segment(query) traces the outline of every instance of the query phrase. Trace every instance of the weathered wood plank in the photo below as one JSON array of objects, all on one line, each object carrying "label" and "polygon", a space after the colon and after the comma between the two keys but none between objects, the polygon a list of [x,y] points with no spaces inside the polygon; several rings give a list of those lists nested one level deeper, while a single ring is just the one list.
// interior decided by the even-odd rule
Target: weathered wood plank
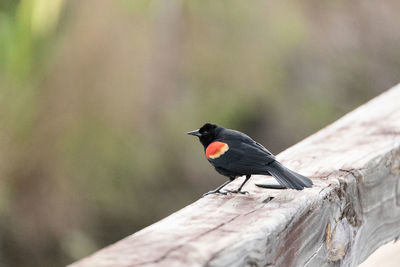
[{"label": "weathered wood plank", "polygon": [[[396,238],[400,232],[400,86],[397,86],[345,116],[329,126],[283,152],[278,157],[284,164],[299,172],[312,178],[315,184],[313,188],[302,191],[261,189],[254,186],[254,182],[263,182],[267,177],[257,176],[245,187],[251,195],[211,195],[203,198],[162,220],[72,265],[76,267],[83,266],[356,266],[381,245]],[[235,188],[243,179],[239,179],[231,187]]]},{"label": "weathered wood plank", "polygon": [[373,253],[363,262],[359,265],[357,266],[360,267],[374,267],[378,266],[391,267],[398,267],[400,260],[400,242],[390,242],[380,247]]}]

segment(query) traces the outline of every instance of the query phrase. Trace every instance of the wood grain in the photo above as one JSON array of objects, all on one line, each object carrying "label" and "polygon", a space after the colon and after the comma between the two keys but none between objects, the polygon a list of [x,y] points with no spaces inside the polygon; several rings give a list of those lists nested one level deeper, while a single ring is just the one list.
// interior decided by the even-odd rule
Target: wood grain
[{"label": "wood grain", "polygon": [[[397,86],[345,116],[339,120],[278,155],[278,159],[287,166],[313,179],[314,187],[303,191],[262,189],[254,186],[254,182],[263,182],[268,179],[264,176],[254,176],[245,187],[251,195],[209,195],[156,223],[71,265],[75,267],[90,266],[356,266],[381,245],[394,239],[400,235],[400,86]],[[241,182],[243,177],[232,183],[229,188],[236,188]]]}]

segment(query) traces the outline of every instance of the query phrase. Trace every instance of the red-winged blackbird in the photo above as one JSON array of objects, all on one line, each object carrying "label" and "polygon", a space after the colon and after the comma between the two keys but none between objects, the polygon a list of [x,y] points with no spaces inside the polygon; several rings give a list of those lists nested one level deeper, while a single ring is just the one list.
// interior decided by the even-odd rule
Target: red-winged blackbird
[{"label": "red-winged blackbird", "polygon": [[[225,176],[229,177],[229,180],[214,190],[203,195],[218,193],[222,194],[233,193],[248,193],[241,190],[244,185],[250,178],[254,174],[271,175],[278,181],[281,186],[277,185],[257,185],[263,187],[279,189],[289,188],[298,190],[302,190],[306,187],[312,187],[313,183],[310,179],[295,172],[285,167],[275,159],[274,155],[263,146],[255,141],[245,134],[238,131],[224,128],[213,124],[207,123],[199,129],[194,131],[188,132],[189,135],[197,136],[204,147],[206,156],[209,162],[215,167],[216,171]],[[221,191],[221,189],[236,178],[243,175],[247,176],[244,181],[237,190],[233,190]]]}]

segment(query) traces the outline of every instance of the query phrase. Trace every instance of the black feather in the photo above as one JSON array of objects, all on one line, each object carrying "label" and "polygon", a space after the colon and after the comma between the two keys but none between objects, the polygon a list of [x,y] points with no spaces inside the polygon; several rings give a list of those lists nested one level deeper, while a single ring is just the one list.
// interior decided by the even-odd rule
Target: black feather
[{"label": "black feather", "polygon": [[287,168],[282,165],[282,164],[275,160],[275,161],[268,165],[267,168],[268,172],[282,185],[287,186],[285,187],[290,188],[298,190],[302,190],[306,187],[307,188],[312,187],[313,183],[310,179]]}]

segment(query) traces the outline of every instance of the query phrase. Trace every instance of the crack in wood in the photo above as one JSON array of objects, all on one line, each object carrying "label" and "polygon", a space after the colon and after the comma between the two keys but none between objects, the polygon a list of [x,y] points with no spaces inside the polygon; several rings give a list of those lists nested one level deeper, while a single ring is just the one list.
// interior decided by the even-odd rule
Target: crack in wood
[{"label": "crack in wood", "polygon": [[[264,204],[260,207],[255,209],[244,214],[239,214],[233,217],[227,221],[216,226],[192,238],[187,241],[187,243],[194,241],[220,228],[230,223],[236,219],[241,216],[246,216],[264,207]],[[165,254],[154,260],[149,261],[145,262],[141,262],[130,266],[138,266],[151,264],[160,262],[167,258],[170,254],[179,249],[185,246],[187,244],[181,244],[168,250]]]},{"label": "crack in wood", "polygon": [[303,267],[305,267],[309,264],[311,260],[315,258],[318,253],[319,253],[322,248],[323,250],[324,244],[323,242],[318,248],[305,262]]},{"label": "crack in wood", "polygon": [[[181,244],[168,250],[165,254],[154,260],[153,260],[146,262],[142,262],[132,265],[133,266],[141,266],[159,262],[167,258],[170,254],[179,249],[185,246],[187,244]],[[233,217],[227,221],[220,224],[188,240],[187,243],[198,239],[205,235],[210,233],[216,230],[233,221],[240,216],[242,215],[240,214]]]}]

